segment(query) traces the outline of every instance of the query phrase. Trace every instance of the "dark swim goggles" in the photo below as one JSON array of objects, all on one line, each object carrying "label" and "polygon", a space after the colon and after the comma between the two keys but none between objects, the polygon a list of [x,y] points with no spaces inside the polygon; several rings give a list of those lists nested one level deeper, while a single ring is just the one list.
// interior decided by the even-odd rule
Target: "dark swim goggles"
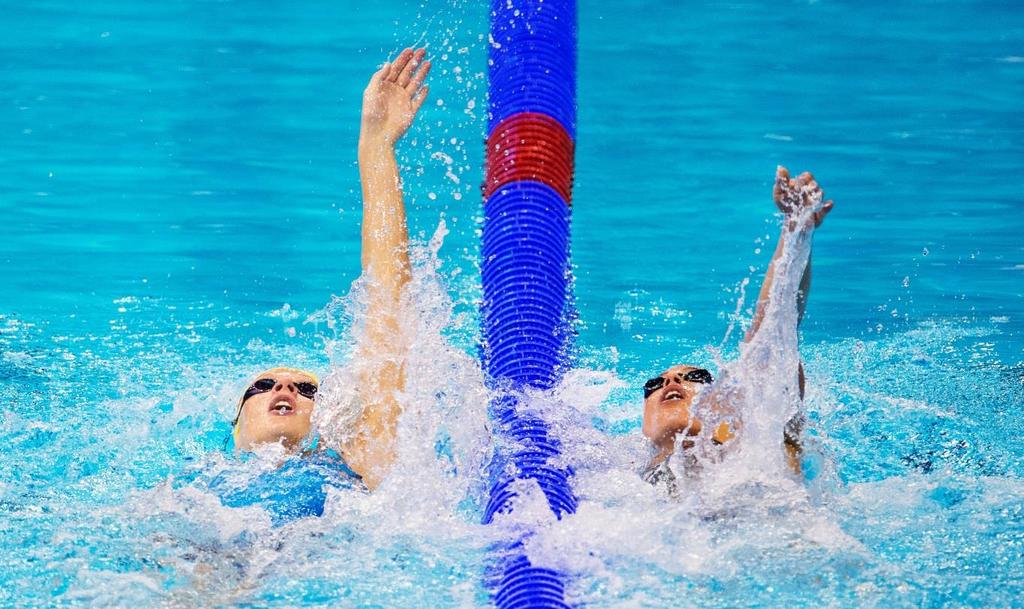
[{"label": "dark swim goggles", "polygon": [[[703,384],[711,384],[714,380],[710,372],[705,369],[693,369],[682,375],[677,374],[676,377],[682,381],[693,382]],[[663,376],[660,376],[649,379],[643,386],[644,399],[647,399],[652,394],[663,387],[669,380]]]},{"label": "dark swim goggles", "polygon": [[[263,378],[255,381],[245,392],[241,401],[242,404],[250,398],[258,394],[265,393],[273,389],[277,383],[276,379]],[[299,382],[294,384],[298,393],[304,397],[312,400],[316,394],[318,388],[316,384],[309,382]]]}]

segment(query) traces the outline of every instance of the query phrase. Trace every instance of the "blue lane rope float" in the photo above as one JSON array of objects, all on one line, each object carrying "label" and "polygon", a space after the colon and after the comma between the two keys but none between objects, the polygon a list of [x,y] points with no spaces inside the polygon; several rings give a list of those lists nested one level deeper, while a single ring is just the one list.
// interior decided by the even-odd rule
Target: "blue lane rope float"
[{"label": "blue lane rope float", "polygon": [[[575,512],[577,501],[570,484],[572,470],[560,464],[560,447],[543,419],[518,409],[523,391],[552,389],[568,364],[572,335],[568,320],[572,305],[569,248],[576,119],[576,0],[492,0],[489,60],[489,135],[487,140],[482,247],[482,357],[490,388],[495,392],[489,409],[499,447],[492,469],[491,487],[483,521],[488,524],[499,514],[514,518],[513,507],[520,481],[536,482],[557,517]],[[564,573],[530,564],[522,545],[530,532],[519,528],[519,537],[496,549],[496,559],[489,583],[498,609],[566,609]]]}]

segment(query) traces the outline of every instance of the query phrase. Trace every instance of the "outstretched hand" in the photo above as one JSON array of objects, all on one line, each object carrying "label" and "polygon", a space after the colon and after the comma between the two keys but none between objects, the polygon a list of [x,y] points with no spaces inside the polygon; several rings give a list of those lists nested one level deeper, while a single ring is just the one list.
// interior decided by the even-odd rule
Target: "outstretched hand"
[{"label": "outstretched hand", "polygon": [[394,144],[405,134],[423,103],[428,92],[428,87],[422,85],[431,67],[430,61],[424,61],[426,50],[422,48],[414,50],[406,47],[392,63],[387,63],[373,75],[364,93],[362,115],[361,138],[365,141],[376,141],[387,144]]},{"label": "outstretched hand", "polygon": [[822,205],[823,192],[811,173],[807,172],[802,173],[795,179],[790,178],[788,170],[782,166],[778,166],[773,193],[774,200],[779,210],[785,214],[787,226],[792,230],[796,228],[798,219],[806,218],[806,227],[820,226],[825,217],[832,209],[834,204],[832,200],[827,200]]}]

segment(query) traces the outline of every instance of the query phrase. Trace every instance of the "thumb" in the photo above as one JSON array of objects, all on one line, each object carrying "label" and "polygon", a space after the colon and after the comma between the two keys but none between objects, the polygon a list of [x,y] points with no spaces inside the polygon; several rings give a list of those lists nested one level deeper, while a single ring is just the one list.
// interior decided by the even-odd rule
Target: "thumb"
[{"label": "thumb", "polygon": [[824,203],[822,207],[815,215],[815,225],[818,226],[822,223],[826,215],[832,210],[834,206],[834,202],[831,200],[829,200]]},{"label": "thumb", "polygon": [[391,65],[389,62],[385,62],[382,67],[373,74],[367,87],[368,90],[376,87],[387,77],[391,69]]}]

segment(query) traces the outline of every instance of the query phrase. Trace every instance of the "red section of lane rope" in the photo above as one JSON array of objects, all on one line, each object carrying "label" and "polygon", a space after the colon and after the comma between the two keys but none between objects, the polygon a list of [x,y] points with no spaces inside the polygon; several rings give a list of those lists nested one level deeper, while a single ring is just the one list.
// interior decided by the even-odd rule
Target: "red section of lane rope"
[{"label": "red section of lane rope", "polygon": [[571,204],[572,185],[574,172],[574,142],[561,124],[553,118],[544,114],[527,112],[511,116],[500,123],[492,132],[487,141],[486,172],[483,188],[485,199],[503,185],[512,182],[526,180],[541,182],[551,187],[562,196],[566,203]]}]

